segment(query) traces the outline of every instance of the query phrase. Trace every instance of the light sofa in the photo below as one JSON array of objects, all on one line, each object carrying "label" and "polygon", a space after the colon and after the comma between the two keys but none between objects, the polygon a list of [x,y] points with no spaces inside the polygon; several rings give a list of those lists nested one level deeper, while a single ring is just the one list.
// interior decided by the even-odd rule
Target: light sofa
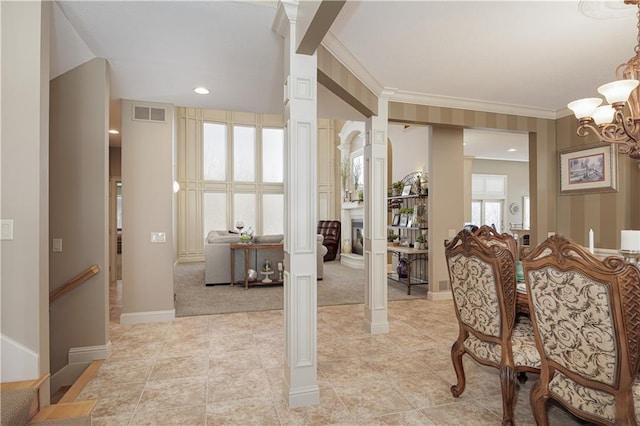
[{"label": "light sofa", "polygon": [[[230,280],[230,243],[239,243],[239,235],[220,230],[211,230],[205,240],[204,252],[205,256],[205,285],[228,284]],[[274,271],[278,262],[283,262],[284,256],[284,250],[249,250],[249,267],[259,272],[265,260],[270,258]],[[323,236],[318,234],[317,243],[317,279],[321,280],[323,276],[323,258],[328,249],[323,244]],[[244,252],[236,250],[234,278],[235,282],[244,280]],[[257,243],[282,243],[283,235],[272,235],[256,236],[253,240]],[[258,274],[258,279],[264,279],[262,275]],[[273,275],[269,278],[274,279]]]}]

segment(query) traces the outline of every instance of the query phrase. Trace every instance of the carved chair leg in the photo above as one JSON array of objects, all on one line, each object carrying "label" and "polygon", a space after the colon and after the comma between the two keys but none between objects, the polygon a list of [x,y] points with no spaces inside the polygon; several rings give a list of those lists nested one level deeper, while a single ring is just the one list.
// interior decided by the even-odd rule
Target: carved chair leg
[{"label": "carved chair leg", "polygon": [[537,426],[548,426],[547,401],[549,395],[545,395],[544,390],[541,386],[541,381],[537,381],[539,382],[534,383],[531,389],[530,394],[530,400],[532,412]]},{"label": "carved chair leg", "polygon": [[457,381],[456,385],[451,386],[451,392],[454,397],[459,397],[463,392],[465,388],[466,382],[463,363],[462,362],[462,357],[465,351],[462,342],[456,340],[453,345],[451,350],[451,354],[453,366],[456,373]]},{"label": "carved chair leg", "polygon": [[500,371],[500,376],[502,392],[503,408],[503,417],[502,426],[512,426],[514,423],[514,408],[515,390],[516,386],[515,381],[516,377],[515,370],[511,367],[507,366],[503,366]]}]

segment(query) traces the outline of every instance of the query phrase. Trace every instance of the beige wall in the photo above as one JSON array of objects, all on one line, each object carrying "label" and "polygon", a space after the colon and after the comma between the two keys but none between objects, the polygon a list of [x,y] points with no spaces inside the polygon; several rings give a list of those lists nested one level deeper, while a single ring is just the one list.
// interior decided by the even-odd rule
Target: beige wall
[{"label": "beige wall", "polygon": [[[173,178],[172,174],[174,131],[174,109],[173,105],[124,100],[122,104],[122,211],[123,225],[122,270],[123,301],[121,322],[147,322],[171,319],[174,315],[173,292],[173,239],[172,226]],[[166,122],[136,121],[132,119],[132,105],[166,108]],[[165,243],[151,243],[151,232],[164,232],[167,237]]]},{"label": "beige wall", "polygon": [[[389,121],[398,122],[452,126],[461,129],[467,127],[529,132],[530,137],[529,148],[529,170],[532,224],[531,243],[534,244],[545,239],[548,231],[556,228],[556,212],[555,208],[557,195],[556,176],[553,172],[555,164],[556,142],[555,121],[551,120],[504,114],[420,105],[390,102],[389,107]],[[457,159],[448,159],[444,162],[457,162]],[[439,208],[447,208],[447,204],[440,204]]]},{"label": "beige wall", "polygon": [[0,381],[31,379],[49,372],[49,326],[48,303],[49,282],[48,235],[48,195],[49,57],[49,20],[51,5],[45,2],[0,2],[1,64],[1,122],[0,215],[3,220],[13,220],[13,240],[1,241],[1,344]]},{"label": "beige wall", "polygon": [[[639,198],[640,174],[637,162],[632,160],[626,155],[620,154],[618,158],[618,176],[619,188],[618,192],[602,193],[579,195],[559,195],[557,201],[558,211],[556,232],[561,233],[583,244],[588,244],[588,232],[590,228],[594,230],[595,246],[600,248],[619,249],[620,245],[620,229],[640,229]],[[576,120],[572,116],[557,120],[558,150],[588,145],[599,142],[593,134],[585,138],[576,135]],[[559,173],[556,165],[553,173]]]},{"label": "beige wall", "polygon": [[53,303],[50,309],[51,327],[51,372],[55,373],[67,364],[67,357],[69,348],[106,345],[108,341],[108,314],[109,310],[108,285],[108,132],[109,71],[106,59],[94,59],[56,78],[51,82],[50,177],[50,237],[62,239],[63,252],[50,252],[50,288],[55,290],[92,265],[97,264],[101,271],[82,285]]},{"label": "beige wall", "polygon": [[429,230],[428,234],[429,254],[428,274],[429,278],[429,297],[438,298],[438,293],[444,296],[450,296],[449,277],[444,255],[444,241],[449,238],[449,229],[459,232],[464,222],[464,169],[463,130],[459,128],[432,126],[430,133],[430,157],[429,164],[430,174],[428,212]]}]

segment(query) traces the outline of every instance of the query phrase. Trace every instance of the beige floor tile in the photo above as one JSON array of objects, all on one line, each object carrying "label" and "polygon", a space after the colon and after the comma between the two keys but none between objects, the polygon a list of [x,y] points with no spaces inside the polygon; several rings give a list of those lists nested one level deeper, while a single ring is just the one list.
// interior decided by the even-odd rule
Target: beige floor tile
[{"label": "beige floor tile", "polygon": [[106,382],[94,377],[87,385],[76,399],[77,401],[95,399],[97,401],[92,413],[92,417],[131,417],[133,414],[145,386],[145,382],[133,383],[120,383]]},{"label": "beige floor tile", "polygon": [[106,360],[96,374],[96,378],[105,382],[116,383],[145,382],[149,378],[149,374],[154,364],[154,360],[115,360],[111,358]]},{"label": "beige floor tile", "polygon": [[431,421],[437,425],[450,425],[473,426],[484,425],[496,426],[501,424],[501,416],[497,416],[490,411],[471,401],[467,403],[457,403],[425,408],[420,411]]},{"label": "beige floor tile", "polygon": [[228,371],[222,370],[211,370],[210,368],[208,382],[208,404],[216,404],[221,401],[226,401],[241,398],[259,398],[271,399],[271,389],[269,380],[265,371],[261,369]]},{"label": "beige floor tile", "polygon": [[187,378],[165,380],[151,380],[147,382],[136,410],[136,415],[140,412],[151,412],[175,408],[199,406],[204,406],[206,402],[207,381],[207,377],[189,377]]},{"label": "beige floor tile", "polygon": [[168,410],[145,412],[138,412],[137,411],[130,425],[141,426],[206,426],[206,405],[198,406],[186,407]]},{"label": "beige floor tile", "polygon": [[271,400],[260,398],[237,398],[228,400],[215,402],[217,403],[207,405],[207,425],[263,425],[267,426],[272,425],[280,425],[278,414]]},{"label": "beige floor tile", "polygon": [[195,356],[189,356],[165,358],[158,359],[153,367],[149,380],[160,380],[190,377],[204,377],[208,376],[209,360],[207,355],[197,355]]},{"label": "beige floor tile", "polygon": [[365,418],[377,417],[414,409],[406,398],[387,383],[380,381],[374,381],[372,382],[363,382],[353,383],[349,386],[342,386],[334,388],[337,395],[352,415]]},{"label": "beige floor tile", "polygon": [[[318,384],[320,391],[320,405],[289,409],[285,399],[284,328],[283,310],[180,318],[168,323],[125,325],[110,323],[112,354],[82,393],[80,399],[99,399],[93,417],[93,425],[214,425],[223,424],[252,425],[482,425],[499,425],[502,417],[501,392],[498,371],[478,364],[468,357],[463,358],[468,385],[460,399],[453,398],[449,389],[456,379],[450,356],[451,345],[457,336],[457,322],[451,301],[416,300],[389,302],[390,333],[372,336],[363,329],[364,308],[362,304],[318,308]],[[516,425],[535,425],[529,406],[529,392],[538,375],[531,375],[530,381],[519,388],[516,394]],[[550,405],[549,414],[550,424],[579,425],[579,421],[557,405]]]}]

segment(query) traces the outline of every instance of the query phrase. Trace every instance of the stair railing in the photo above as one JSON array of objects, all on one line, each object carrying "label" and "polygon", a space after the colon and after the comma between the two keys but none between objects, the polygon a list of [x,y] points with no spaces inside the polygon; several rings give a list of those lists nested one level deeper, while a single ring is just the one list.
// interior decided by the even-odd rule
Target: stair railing
[{"label": "stair railing", "polygon": [[50,304],[70,291],[86,281],[100,272],[100,267],[96,264],[91,266],[69,281],[61,287],[51,292],[49,298],[49,302]]}]

